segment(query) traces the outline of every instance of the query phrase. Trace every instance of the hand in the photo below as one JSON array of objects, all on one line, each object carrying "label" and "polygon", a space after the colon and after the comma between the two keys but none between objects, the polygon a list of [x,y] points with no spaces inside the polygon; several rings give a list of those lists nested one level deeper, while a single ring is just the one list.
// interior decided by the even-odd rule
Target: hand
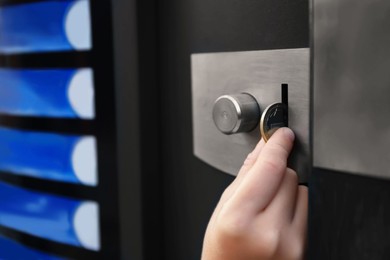
[{"label": "hand", "polygon": [[296,173],[291,169],[287,168],[287,159],[292,148],[294,139],[294,133],[289,128],[281,128],[276,131],[266,144],[262,139],[251,154],[250,153],[232,184],[225,190],[209,222],[204,241],[202,256],[202,260],[240,260],[253,259],[262,260],[276,259],[281,260],[300,259],[304,256],[307,226],[308,192],[306,186],[298,186],[298,179]]}]

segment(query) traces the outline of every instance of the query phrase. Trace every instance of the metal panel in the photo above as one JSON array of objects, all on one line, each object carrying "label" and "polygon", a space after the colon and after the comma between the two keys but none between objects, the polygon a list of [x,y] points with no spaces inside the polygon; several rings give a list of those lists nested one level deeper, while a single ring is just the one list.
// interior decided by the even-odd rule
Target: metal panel
[{"label": "metal panel", "polygon": [[314,31],[313,35],[314,45],[313,63],[314,105],[313,145],[314,155],[314,166],[335,170],[367,175],[390,177],[390,122],[389,118],[390,106],[390,78],[389,74],[390,60],[390,2],[385,0],[372,1],[368,0],[315,0],[314,5]]},{"label": "metal panel", "polygon": [[260,138],[259,127],[249,133],[243,133],[231,135],[224,135],[215,127],[212,117],[212,110],[214,102],[220,95],[231,94],[248,93],[255,97],[262,111],[272,103],[281,101],[281,84],[286,82],[289,86],[289,125],[296,134],[296,144],[290,159],[290,166],[297,171],[301,182],[305,182],[311,168],[309,137],[309,51],[306,47],[301,49],[292,49],[257,51],[221,53],[199,54],[192,55],[192,93],[194,154],[202,160],[220,170],[230,174],[236,175],[246,156],[254,147]]}]

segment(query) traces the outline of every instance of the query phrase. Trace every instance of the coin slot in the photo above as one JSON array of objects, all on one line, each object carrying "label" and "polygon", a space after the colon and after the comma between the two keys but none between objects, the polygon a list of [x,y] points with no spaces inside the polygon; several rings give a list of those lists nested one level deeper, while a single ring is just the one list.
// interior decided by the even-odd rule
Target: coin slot
[{"label": "coin slot", "polygon": [[282,84],[281,85],[281,100],[283,104],[285,104],[287,109],[286,114],[286,123],[285,121],[287,128],[288,126],[288,84],[284,83]]}]

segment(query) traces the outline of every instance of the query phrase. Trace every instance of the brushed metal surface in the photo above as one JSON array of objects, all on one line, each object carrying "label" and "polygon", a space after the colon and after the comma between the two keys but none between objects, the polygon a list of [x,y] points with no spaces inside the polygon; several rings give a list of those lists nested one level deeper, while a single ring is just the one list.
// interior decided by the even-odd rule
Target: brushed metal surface
[{"label": "brushed metal surface", "polygon": [[281,102],[281,83],[287,83],[289,87],[288,93],[289,103],[289,125],[294,131],[296,135],[296,143],[289,163],[291,167],[297,171],[301,182],[305,182],[311,169],[311,164],[309,138],[309,49],[304,48],[300,49],[292,49],[257,51],[198,54],[191,55],[192,77],[193,138],[194,144],[194,154],[203,161],[220,170],[235,176],[246,157],[254,148],[260,138],[259,127],[249,133],[242,133],[231,135],[226,135],[220,132],[214,124],[212,114],[214,101],[220,96],[232,94],[249,93],[257,100],[261,112],[269,105],[276,102]]},{"label": "brushed metal surface", "polygon": [[314,0],[313,5],[313,30],[314,50],[313,61],[314,107],[313,134],[314,166],[358,174],[390,178],[390,122],[389,118],[390,110],[390,36],[389,32],[390,24],[390,2],[386,0],[358,0]]}]

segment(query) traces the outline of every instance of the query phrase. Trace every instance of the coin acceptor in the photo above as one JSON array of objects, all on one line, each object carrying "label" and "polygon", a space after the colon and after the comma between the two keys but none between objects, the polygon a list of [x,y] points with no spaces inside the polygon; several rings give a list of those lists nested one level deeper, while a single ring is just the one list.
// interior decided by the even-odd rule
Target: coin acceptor
[{"label": "coin acceptor", "polygon": [[201,160],[216,168],[229,174],[236,175],[246,157],[254,148],[258,141],[262,138],[267,141],[276,129],[286,126],[292,128],[296,136],[294,149],[289,159],[289,166],[298,172],[300,183],[305,183],[311,169],[311,159],[309,131],[310,108],[309,101],[309,49],[304,49],[292,49],[257,51],[201,54],[193,54],[191,58],[192,74],[192,96],[194,153]]}]

